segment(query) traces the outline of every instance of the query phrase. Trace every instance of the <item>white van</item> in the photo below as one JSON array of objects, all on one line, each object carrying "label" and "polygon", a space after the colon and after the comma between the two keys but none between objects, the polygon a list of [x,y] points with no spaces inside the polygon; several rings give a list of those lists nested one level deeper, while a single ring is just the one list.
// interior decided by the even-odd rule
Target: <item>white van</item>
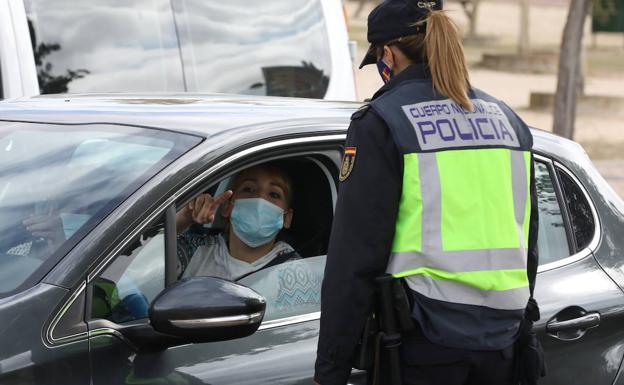
[{"label": "white van", "polygon": [[12,0],[0,0],[0,99],[51,93],[124,92],[209,92],[320,98],[336,100],[356,100],[354,76],[341,0]]}]

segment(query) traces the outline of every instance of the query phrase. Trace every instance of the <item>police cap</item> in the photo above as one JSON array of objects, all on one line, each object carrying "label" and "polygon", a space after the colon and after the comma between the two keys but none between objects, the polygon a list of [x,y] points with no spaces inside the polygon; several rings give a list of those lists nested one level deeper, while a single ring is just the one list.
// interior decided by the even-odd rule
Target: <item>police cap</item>
[{"label": "police cap", "polygon": [[359,68],[377,62],[376,53],[372,48],[375,43],[384,43],[402,37],[426,32],[424,25],[415,26],[415,22],[425,19],[432,10],[441,10],[443,6],[443,0],[428,0],[424,1],[410,0],[385,0],[375,8],[371,12],[368,17],[368,28],[367,39],[371,46],[360,65]]}]

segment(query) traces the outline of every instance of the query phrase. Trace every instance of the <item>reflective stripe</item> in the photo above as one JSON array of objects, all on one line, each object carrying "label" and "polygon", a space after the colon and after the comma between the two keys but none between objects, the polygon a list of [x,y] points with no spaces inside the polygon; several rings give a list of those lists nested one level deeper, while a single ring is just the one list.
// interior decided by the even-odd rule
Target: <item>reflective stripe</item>
[{"label": "reflective stripe", "polygon": [[511,151],[512,179],[514,202],[514,209],[518,232],[520,249],[527,250],[527,241],[524,226],[526,211],[526,206],[528,197],[527,180],[528,170],[526,169],[525,154],[524,152],[516,151]]},{"label": "reflective stripe", "polygon": [[532,162],[533,160],[530,152],[526,151],[524,154],[525,161],[526,183],[526,192],[527,198],[525,204],[525,214],[524,218],[523,231],[525,238],[525,243],[528,249],[528,243],[530,222],[531,212],[531,207],[532,203],[530,189],[531,191],[531,176]]},{"label": "reflective stripe", "polygon": [[399,273],[411,270],[420,267],[425,267],[443,270],[449,272],[460,272],[494,270],[526,269],[527,260],[523,250],[513,248],[508,249],[495,249],[437,252],[412,252],[392,253],[387,269],[389,273]]},{"label": "reflective stripe", "polygon": [[423,275],[431,277],[434,280],[452,281],[466,286],[480,289],[486,291],[506,291],[527,286],[528,282],[526,269],[501,270],[481,271],[459,272],[449,272],[426,267],[422,267],[395,275],[396,279],[414,275]]},{"label": "reflective stripe", "polygon": [[429,252],[440,252],[443,250],[442,245],[441,220],[442,210],[440,177],[438,167],[436,153],[418,153],[419,164],[420,182],[423,208],[422,209],[422,250]]},{"label": "reflective stripe", "polygon": [[448,280],[436,280],[429,276],[425,275],[413,275],[405,278],[408,285],[411,289],[431,299],[461,304],[480,306],[484,306],[495,309],[508,310],[515,310],[524,309],[529,298],[529,290],[527,286],[501,291],[489,290],[484,290]]}]

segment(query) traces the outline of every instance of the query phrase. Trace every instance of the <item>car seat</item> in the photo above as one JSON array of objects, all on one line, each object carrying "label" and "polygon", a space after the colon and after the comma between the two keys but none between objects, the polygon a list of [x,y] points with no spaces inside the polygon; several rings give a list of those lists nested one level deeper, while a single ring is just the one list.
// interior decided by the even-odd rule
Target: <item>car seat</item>
[{"label": "car seat", "polygon": [[293,186],[293,198],[292,207],[294,211],[293,219],[290,229],[284,230],[279,238],[290,244],[303,258],[326,254],[333,216],[332,196],[328,178],[320,167],[312,161],[304,159],[285,160],[285,167],[289,173]]}]

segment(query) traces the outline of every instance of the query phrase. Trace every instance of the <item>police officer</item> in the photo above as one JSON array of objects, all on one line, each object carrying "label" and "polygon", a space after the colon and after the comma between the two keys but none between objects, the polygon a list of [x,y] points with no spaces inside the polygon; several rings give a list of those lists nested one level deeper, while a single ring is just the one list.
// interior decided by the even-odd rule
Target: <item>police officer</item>
[{"label": "police officer", "polygon": [[371,102],[353,115],[347,137],[340,177],[341,183],[329,248],[322,291],[321,322],[314,381],[322,385],[345,384],[350,374],[354,353],[375,296],[375,278],[386,272],[405,280],[411,299],[411,315],[417,330],[403,335],[400,350],[403,384],[513,384],[514,343],[518,338],[527,303],[532,295],[538,262],[536,252],[537,220],[532,153],[532,136],[526,124],[504,103],[470,85],[462,45],[456,26],[442,10],[442,1],[386,0],[374,9],[368,17],[368,38],[371,46],[360,67],[375,63],[385,84],[373,97]]}]

